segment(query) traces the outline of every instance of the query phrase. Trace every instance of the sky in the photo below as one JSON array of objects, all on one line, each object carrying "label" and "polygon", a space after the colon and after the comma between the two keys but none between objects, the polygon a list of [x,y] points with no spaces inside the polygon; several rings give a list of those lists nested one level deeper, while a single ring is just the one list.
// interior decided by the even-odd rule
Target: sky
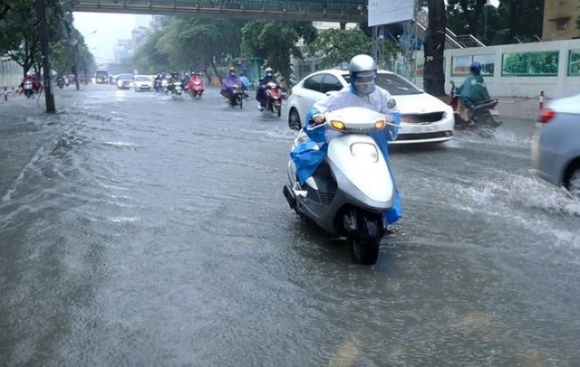
[{"label": "sky", "polygon": [[[144,15],[104,13],[92,13],[74,12],[74,25],[85,38],[85,41],[95,57],[97,64],[114,61],[114,47],[118,39],[126,39],[131,38],[131,31],[138,26],[148,26],[152,16]],[[490,0],[491,5],[498,6],[500,0]]]},{"label": "sky", "polygon": [[144,15],[101,13],[92,13],[74,12],[74,25],[84,37],[87,44],[91,52],[95,57],[97,64],[114,61],[114,50],[117,40],[131,38],[131,31],[136,27],[140,25],[147,26],[152,16]]}]

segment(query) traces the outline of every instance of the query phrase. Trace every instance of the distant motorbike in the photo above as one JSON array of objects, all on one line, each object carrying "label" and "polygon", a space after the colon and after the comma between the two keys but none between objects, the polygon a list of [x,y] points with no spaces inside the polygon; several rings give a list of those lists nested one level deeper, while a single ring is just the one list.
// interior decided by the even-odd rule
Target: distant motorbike
[{"label": "distant motorbike", "polygon": [[499,118],[499,112],[495,108],[499,102],[496,98],[476,105],[474,113],[471,120],[475,124],[470,124],[469,121],[465,121],[458,113],[458,107],[459,99],[456,93],[456,84],[451,80],[452,89],[451,90],[451,100],[450,104],[454,110],[455,124],[455,130],[464,130],[477,131],[480,136],[487,138],[493,137],[495,130],[504,123]]},{"label": "distant motorbike", "polygon": [[33,96],[34,92],[34,87],[32,81],[28,80],[23,83],[23,90],[24,94],[27,98],[31,98]]},{"label": "distant motorbike", "polygon": [[188,86],[189,92],[192,98],[197,99],[199,99],[202,95],[204,91],[204,81],[202,77],[198,76],[193,76],[189,79]]},{"label": "distant motorbike", "polygon": [[241,83],[237,83],[232,85],[230,95],[228,99],[228,102],[232,108],[239,105],[240,109],[244,108],[243,107],[243,103],[244,95]]},{"label": "distant motorbike", "polygon": [[171,89],[170,84],[168,79],[162,79],[161,81],[161,85],[162,89],[165,94],[169,94],[170,90]]},{"label": "distant motorbike", "polygon": [[160,78],[156,78],[154,82],[154,89],[155,93],[161,93],[164,87],[162,84],[162,79]]},{"label": "distant motorbike", "polygon": [[268,112],[279,117],[281,116],[282,98],[282,91],[280,86],[274,82],[270,82],[262,86],[266,91],[266,104],[264,110],[266,112]]},{"label": "distant motorbike", "polygon": [[62,77],[58,77],[57,80],[57,86],[61,89],[63,89],[65,85],[65,82],[63,78]]},{"label": "distant motorbike", "polygon": [[182,82],[178,81],[171,83],[171,87],[170,89],[172,96],[181,96],[183,92],[183,87]]}]

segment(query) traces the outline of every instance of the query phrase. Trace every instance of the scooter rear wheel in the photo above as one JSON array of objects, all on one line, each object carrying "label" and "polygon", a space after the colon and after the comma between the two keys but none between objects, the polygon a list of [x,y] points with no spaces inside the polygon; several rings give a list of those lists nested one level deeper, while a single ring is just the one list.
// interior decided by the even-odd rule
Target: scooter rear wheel
[{"label": "scooter rear wheel", "polygon": [[375,221],[359,214],[357,222],[358,226],[357,233],[350,235],[348,239],[352,257],[355,263],[366,265],[374,265],[377,261],[379,254],[380,241],[381,237],[377,225]]}]

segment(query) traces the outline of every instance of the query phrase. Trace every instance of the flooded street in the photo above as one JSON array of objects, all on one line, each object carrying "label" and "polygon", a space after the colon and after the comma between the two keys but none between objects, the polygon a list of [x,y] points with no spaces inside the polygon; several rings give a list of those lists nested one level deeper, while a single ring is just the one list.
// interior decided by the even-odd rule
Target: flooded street
[{"label": "flooded street", "polygon": [[214,87],[199,100],[117,90],[112,85],[89,85],[78,93],[71,87],[55,91],[59,115],[48,116],[41,111],[45,101],[16,99],[0,106],[0,366],[511,366],[580,366],[580,203],[567,197],[565,193],[531,176],[530,141],[534,125],[529,121],[507,120],[494,141],[463,135],[439,147],[394,147],[390,159],[402,195],[405,218],[384,241],[377,266],[367,267],[352,264],[345,243],[327,240],[314,226],[303,223],[290,209],[282,193],[293,132],[288,129],[284,110],[281,119],[260,116],[252,99],[242,110],[229,107]]}]

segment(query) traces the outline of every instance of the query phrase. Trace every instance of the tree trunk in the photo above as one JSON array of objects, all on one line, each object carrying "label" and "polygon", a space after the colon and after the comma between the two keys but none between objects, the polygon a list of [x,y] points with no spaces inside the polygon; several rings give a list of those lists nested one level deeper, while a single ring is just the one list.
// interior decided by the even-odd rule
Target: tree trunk
[{"label": "tree trunk", "polygon": [[468,33],[476,37],[480,37],[479,30],[479,20],[481,19],[485,5],[486,5],[486,0],[476,0],[472,10],[468,9],[467,1],[463,0],[461,4],[462,9],[466,17],[467,23],[469,28]]},{"label": "tree trunk", "polygon": [[210,57],[210,62],[215,76],[220,78],[221,80],[221,76],[220,76],[216,66],[214,62],[214,57],[212,54]]},{"label": "tree trunk", "polygon": [[424,44],[424,53],[425,57],[424,66],[424,73],[423,82],[425,91],[430,94],[437,97],[445,95],[445,75],[443,66],[445,43],[445,33],[446,21],[445,4],[444,0],[430,0],[428,3],[429,25]]},{"label": "tree trunk", "polygon": [[517,38],[518,21],[519,17],[518,6],[517,1],[513,0],[510,0],[509,6],[510,20],[510,38],[509,43],[514,43],[516,36]]}]

